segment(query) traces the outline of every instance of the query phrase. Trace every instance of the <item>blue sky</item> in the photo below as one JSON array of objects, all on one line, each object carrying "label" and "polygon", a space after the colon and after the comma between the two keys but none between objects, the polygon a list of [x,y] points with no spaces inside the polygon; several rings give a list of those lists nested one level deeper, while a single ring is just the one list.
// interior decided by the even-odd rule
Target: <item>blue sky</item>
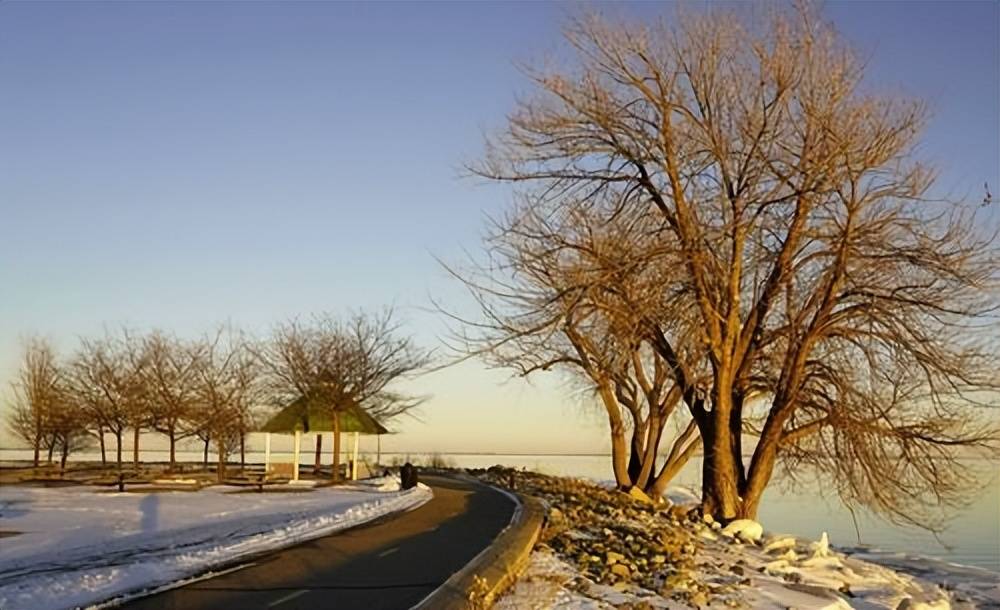
[{"label": "blue sky", "polygon": [[[78,336],[99,333],[104,325],[157,326],[192,336],[225,319],[262,334],[273,322],[298,314],[396,304],[423,345],[435,347],[443,325],[427,308],[430,295],[456,305],[462,293],[433,259],[460,260],[463,248],[476,250],[485,215],[504,207],[505,192],[460,177],[461,163],[480,153],[483,131],[499,125],[526,83],[514,65],[558,48],[560,26],[575,7],[561,4],[221,3],[0,3],[0,382],[5,387],[16,371],[20,337],[38,332],[69,352]],[[921,151],[941,169],[941,189],[981,199],[983,180],[999,193],[1000,4],[993,2],[829,2],[823,12],[868,59],[871,86],[925,97],[935,112]],[[413,389],[433,395],[417,420],[402,421],[388,448],[410,451],[603,451],[606,446],[599,416],[550,378],[528,385],[470,363],[418,380]],[[669,10],[669,5],[614,6],[613,12],[647,17]]]}]

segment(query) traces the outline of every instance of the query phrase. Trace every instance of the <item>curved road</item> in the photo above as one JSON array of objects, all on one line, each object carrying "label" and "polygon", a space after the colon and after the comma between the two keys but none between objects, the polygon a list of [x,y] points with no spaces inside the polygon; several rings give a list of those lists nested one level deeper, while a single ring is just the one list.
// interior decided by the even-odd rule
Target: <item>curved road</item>
[{"label": "curved road", "polygon": [[421,479],[433,488],[434,498],[416,510],[269,554],[215,577],[133,601],[122,606],[131,610],[234,610],[269,609],[284,610],[307,609],[407,609],[418,603],[487,546],[510,521],[515,504],[507,497],[486,486],[450,478],[425,476]]}]

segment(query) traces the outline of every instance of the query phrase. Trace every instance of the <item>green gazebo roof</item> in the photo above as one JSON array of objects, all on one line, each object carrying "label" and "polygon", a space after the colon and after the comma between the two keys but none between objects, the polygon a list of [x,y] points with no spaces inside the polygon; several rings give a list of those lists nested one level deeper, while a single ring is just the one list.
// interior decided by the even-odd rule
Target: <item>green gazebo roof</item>
[{"label": "green gazebo roof", "polygon": [[[316,400],[309,400],[304,396],[297,399],[269,419],[258,431],[283,434],[293,434],[298,425],[303,432],[317,433],[332,432],[334,428],[330,410]],[[358,432],[364,434],[386,434],[390,432],[373,417],[359,406],[353,404],[338,408],[341,432]]]}]

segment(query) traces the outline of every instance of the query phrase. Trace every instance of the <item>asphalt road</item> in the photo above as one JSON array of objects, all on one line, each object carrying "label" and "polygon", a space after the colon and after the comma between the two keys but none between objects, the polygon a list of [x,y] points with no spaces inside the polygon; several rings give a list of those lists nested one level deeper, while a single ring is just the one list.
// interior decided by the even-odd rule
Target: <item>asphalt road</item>
[{"label": "asphalt road", "polygon": [[274,609],[280,610],[363,609],[408,609],[420,601],[487,546],[510,521],[515,505],[509,498],[487,487],[449,478],[424,476],[421,480],[433,488],[434,498],[416,510],[260,557],[242,567],[236,565],[229,573],[133,601],[122,606],[131,610],[231,610]]}]

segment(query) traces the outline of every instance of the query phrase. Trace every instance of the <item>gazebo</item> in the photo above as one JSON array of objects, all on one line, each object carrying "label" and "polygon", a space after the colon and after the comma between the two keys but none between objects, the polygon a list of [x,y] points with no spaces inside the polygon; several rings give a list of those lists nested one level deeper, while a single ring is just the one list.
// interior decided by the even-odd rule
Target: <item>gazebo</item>
[{"label": "gazebo", "polygon": [[[265,433],[265,472],[270,468],[271,446],[271,434],[294,434],[294,445],[293,480],[298,480],[302,433],[319,433],[334,432],[334,424],[330,408],[318,400],[301,396],[269,419],[258,431]],[[339,432],[353,432],[352,467],[350,479],[357,479],[357,469],[359,438],[360,434],[374,434],[379,436],[390,432],[364,409],[353,402],[340,407],[336,411],[339,421]]]}]

